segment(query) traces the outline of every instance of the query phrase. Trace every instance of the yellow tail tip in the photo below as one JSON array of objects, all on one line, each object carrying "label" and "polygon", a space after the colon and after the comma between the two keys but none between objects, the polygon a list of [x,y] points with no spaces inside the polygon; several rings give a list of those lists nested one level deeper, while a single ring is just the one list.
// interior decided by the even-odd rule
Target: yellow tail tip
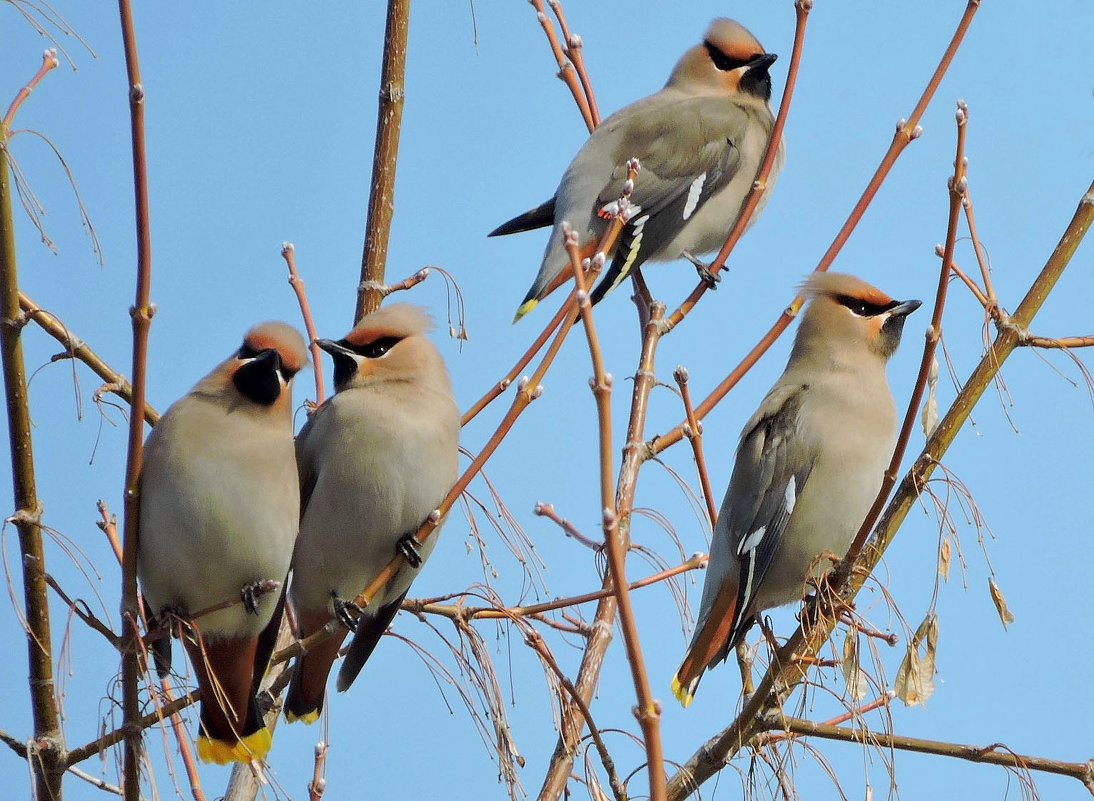
[{"label": "yellow tail tip", "polygon": [[693,700],[693,695],[689,688],[685,688],[680,682],[678,675],[674,675],[671,684],[671,690],[673,694],[684,708],[687,708]]},{"label": "yellow tail tip", "polygon": [[302,715],[298,716],[285,709],[284,715],[287,722],[291,723],[302,722],[306,725],[312,724],[318,720],[320,716],[320,709],[314,709],[307,712]]},{"label": "yellow tail tip", "polygon": [[198,756],[203,762],[223,765],[232,762],[248,763],[253,759],[262,760],[272,747],[272,736],[269,730],[264,727],[236,742],[229,742],[208,738],[203,734],[199,736],[197,743]]},{"label": "yellow tail tip", "polygon": [[533,298],[528,300],[521,304],[516,313],[512,322],[515,323],[532,310],[539,303],[538,299]]}]

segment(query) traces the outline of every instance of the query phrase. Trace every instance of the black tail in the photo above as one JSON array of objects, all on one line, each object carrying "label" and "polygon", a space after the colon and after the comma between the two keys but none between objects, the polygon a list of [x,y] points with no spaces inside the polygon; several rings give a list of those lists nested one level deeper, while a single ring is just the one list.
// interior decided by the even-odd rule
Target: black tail
[{"label": "black tail", "polygon": [[405,591],[401,596],[385,606],[380,608],[375,615],[365,615],[359,619],[355,633],[338,674],[337,687],[339,692],[345,691],[354,681],[398,611],[407,594]]},{"label": "black tail", "polygon": [[536,207],[504,223],[488,234],[489,237],[506,235],[540,228],[553,225],[555,212],[555,197]]}]

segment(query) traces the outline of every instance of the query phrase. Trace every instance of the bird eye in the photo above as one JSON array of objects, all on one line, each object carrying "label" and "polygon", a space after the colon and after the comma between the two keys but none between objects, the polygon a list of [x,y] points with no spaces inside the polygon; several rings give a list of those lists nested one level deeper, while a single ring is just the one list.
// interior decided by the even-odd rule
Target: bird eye
[{"label": "bird eye", "polygon": [[361,347],[358,352],[366,358],[373,359],[379,358],[383,356],[402,339],[399,337],[382,337]]},{"label": "bird eye", "polygon": [[747,65],[749,62],[745,60],[734,58],[726,54],[709,41],[704,41],[704,44],[710,57],[716,68],[722,71],[730,71]]},{"label": "bird eye", "polygon": [[237,354],[236,358],[241,360],[246,359],[251,359],[257,357],[258,351],[248,343],[244,342]]},{"label": "bird eye", "polygon": [[874,303],[860,298],[843,295],[835,296],[836,301],[847,308],[857,316],[868,317],[876,316],[885,312],[899,304],[899,302],[894,300],[884,304]]}]

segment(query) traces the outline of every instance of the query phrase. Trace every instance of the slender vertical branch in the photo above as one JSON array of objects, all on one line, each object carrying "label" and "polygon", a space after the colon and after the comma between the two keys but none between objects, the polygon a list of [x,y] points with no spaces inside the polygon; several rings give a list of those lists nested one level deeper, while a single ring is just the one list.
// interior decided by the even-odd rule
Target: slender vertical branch
[{"label": "slender vertical branch", "polygon": [[355,322],[368,313],[378,309],[382,300],[389,235],[394,211],[394,190],[401,124],[405,93],[405,73],[410,0],[388,0],[388,6],[380,87],[376,138],[359,287],[354,318]]},{"label": "slender vertical branch", "polygon": [[615,593],[619,614],[619,622],[637,697],[636,716],[642,730],[645,747],[651,801],[663,801],[665,780],[662,745],[659,726],[661,707],[653,698],[644,662],[625,570],[627,545],[620,533],[618,513],[612,487],[611,389],[613,381],[611,375],[606,372],[592,315],[591,303],[584,279],[576,234],[568,228],[564,230],[565,242],[576,284],[578,305],[587,337],[594,373],[591,384],[598,412],[599,455],[603,525],[609,572]]},{"label": "slender vertical branch", "polygon": [[[12,188],[7,147],[8,124],[19,104],[30,90],[26,87],[13,103],[0,128],[0,342],[9,435],[15,513],[11,516],[18,531],[22,560],[29,671],[29,688],[37,749],[31,763],[37,799],[60,799],[63,771],[63,749],[52,669],[51,635],[44,553],[40,524],[40,507],[36,492],[32,436],[21,335],[25,321],[20,312],[12,203]],[[47,51],[42,67],[28,87],[34,86],[56,63]]]},{"label": "slender vertical branch", "polygon": [[[656,301],[650,309],[650,314],[645,326],[639,363],[632,393],[631,409],[623,455],[615,492],[619,535],[625,549],[630,545],[630,517],[639,468],[646,458],[646,449],[642,440],[650,392],[655,384],[654,355],[663,330],[664,304]],[[604,657],[612,637],[612,628],[618,606],[615,592],[599,600],[575,684],[586,705],[596,690]],[[563,710],[559,738],[539,795],[540,801],[552,801],[562,796],[572,769],[576,747],[585,721],[576,706]],[[605,589],[612,586],[611,575],[604,580]]]},{"label": "slender vertical branch", "polygon": [[682,365],[678,365],[674,371],[674,378],[678,385],[685,412],[686,427],[684,429],[684,434],[691,444],[694,458],[711,528],[715,525],[717,517],[717,504],[712,491],[702,446],[702,423],[696,418],[690,395],[690,391],[688,383],[689,375],[687,369]]},{"label": "slender vertical branch", "polygon": [[295,263],[293,243],[287,241],[282,244],[281,254],[286,262],[289,275],[288,281],[298,300],[308,340],[315,380],[316,393],[315,406],[321,405],[324,400],[324,393],[321,351],[317,343],[317,336],[306,295],[304,282],[299,276]]},{"label": "slender vertical branch", "polygon": [[[143,452],[143,416],[131,413],[130,419],[125,482],[122,578],[121,635],[125,644],[122,661],[123,723],[125,733],[123,788],[125,801],[139,801],[140,770],[142,735],[137,723],[140,717],[139,695],[139,609],[136,578],[138,537],[139,490],[138,483]],[[151,264],[151,238],[149,224],[149,199],[147,182],[144,113],[145,92],[141,78],[133,17],[129,0],[118,0],[127,73],[133,161],[137,255],[135,302],[130,310],[133,338],[131,404],[137,410],[145,407],[148,334],[154,310],[150,302]]]}]

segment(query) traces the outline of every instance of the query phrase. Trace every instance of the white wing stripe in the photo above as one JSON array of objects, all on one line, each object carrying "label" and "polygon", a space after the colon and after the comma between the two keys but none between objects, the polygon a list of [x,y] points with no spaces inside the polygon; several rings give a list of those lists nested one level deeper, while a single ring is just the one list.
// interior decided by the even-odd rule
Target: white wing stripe
[{"label": "white wing stripe", "polygon": [[704,172],[694,180],[690,186],[682,217],[683,220],[688,220],[697,207],[703,186],[708,173]]}]

